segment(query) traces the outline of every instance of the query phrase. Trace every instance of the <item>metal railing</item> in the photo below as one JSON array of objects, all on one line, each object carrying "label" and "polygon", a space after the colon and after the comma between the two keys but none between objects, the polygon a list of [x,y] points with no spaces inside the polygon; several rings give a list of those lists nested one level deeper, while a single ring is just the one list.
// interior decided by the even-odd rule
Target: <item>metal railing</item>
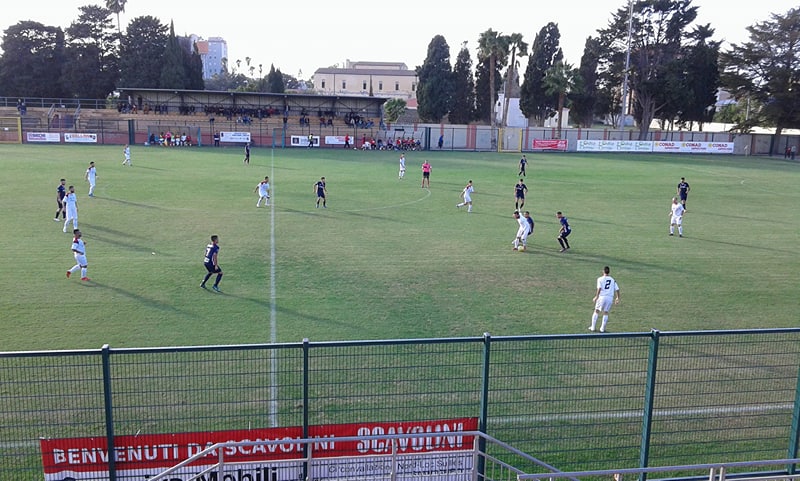
[{"label": "metal railing", "polygon": [[[423,479],[438,478],[453,481],[504,481],[518,479],[526,473],[514,464],[542,467],[553,473],[559,470],[494,438],[477,431],[449,433],[472,440],[470,449],[461,451],[426,451],[422,449],[409,453],[400,452],[401,440],[407,441],[405,445],[423,446],[432,444],[431,440],[442,437],[442,433],[396,434],[365,436],[347,436],[323,439],[327,443],[339,443],[356,442],[363,446],[391,446],[391,452],[387,454],[370,454],[317,457],[314,447],[322,441],[318,438],[290,439],[215,443],[172,467],[148,478],[148,481],[160,481],[176,479],[195,481],[207,478],[221,480],[229,476],[231,469],[242,470],[245,475],[254,472],[270,472],[272,479],[334,479],[342,481]],[[287,459],[246,462],[230,462],[225,454],[238,452],[242,448],[262,447],[264,452],[277,450],[279,446],[286,451],[305,452],[304,456]],[[214,463],[196,464],[209,458],[216,458]],[[502,453],[502,456],[492,455],[490,451]],[[508,462],[500,457],[515,459]],[[286,448],[288,444],[297,448]],[[571,481],[579,480],[569,477]]]},{"label": "metal railing", "polygon": [[[634,475],[640,481],[647,479],[658,481],[666,479],[674,480],[678,479],[691,480],[725,481],[730,478],[739,481],[759,481],[785,479],[791,480],[800,479],[800,475],[796,474],[796,466],[800,462],[800,458],[781,459],[720,463],[711,463],[688,465],[639,468],[611,469],[563,472],[547,471],[536,473],[521,474],[517,476],[517,481],[553,481],[565,479],[572,480],[577,479],[596,478],[607,479],[611,478],[615,481],[623,481],[627,476]],[[670,474],[665,478],[651,479],[648,474]],[[708,472],[707,476],[692,475],[702,471]],[[755,469],[771,466],[778,469],[773,470]],[[688,476],[676,477],[681,474]]]}]

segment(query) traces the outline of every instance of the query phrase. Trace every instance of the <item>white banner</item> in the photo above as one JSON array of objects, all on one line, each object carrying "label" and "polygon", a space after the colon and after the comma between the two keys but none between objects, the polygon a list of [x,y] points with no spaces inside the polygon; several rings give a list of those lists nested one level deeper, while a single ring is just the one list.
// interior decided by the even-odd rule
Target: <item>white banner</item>
[{"label": "white banner", "polygon": [[[290,145],[294,147],[308,147],[309,143],[308,136],[300,136],[292,135],[290,140],[291,144]],[[313,145],[319,146],[320,140],[320,136],[312,136]],[[344,142],[344,137],[342,137],[342,145]]]},{"label": "white banner", "polygon": [[64,133],[64,141],[72,143],[97,143],[97,134],[91,133]]},{"label": "white banner", "polygon": [[229,132],[223,131],[219,132],[220,136],[220,142],[237,143],[249,143],[251,140],[251,136],[250,132]]},{"label": "white banner", "polygon": [[665,141],[637,141],[625,140],[621,141],[611,140],[578,140],[576,149],[580,152],[644,152],[677,153],[718,154],[734,154],[734,143],[730,142],[687,142]]},{"label": "white banner", "polygon": [[60,142],[61,140],[60,134],[56,132],[27,132],[27,142]]},{"label": "white banner", "polygon": [[[325,136],[325,141],[326,145],[344,145],[345,141],[345,136]],[[352,144],[352,138],[350,143]]]},{"label": "white banner", "polygon": [[734,143],[730,142],[674,142],[657,141],[653,143],[653,152],[695,153],[702,154],[718,154],[722,153],[729,154],[734,154]]}]

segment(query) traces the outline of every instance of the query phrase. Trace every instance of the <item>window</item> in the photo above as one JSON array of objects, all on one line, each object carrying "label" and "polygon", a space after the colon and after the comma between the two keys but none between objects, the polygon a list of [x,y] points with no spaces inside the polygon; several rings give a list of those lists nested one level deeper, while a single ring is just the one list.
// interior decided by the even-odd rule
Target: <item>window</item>
[{"label": "window", "polygon": [[382,91],[383,87],[383,82],[381,81],[379,81],[378,88],[379,91]]},{"label": "window", "polygon": [[344,79],[342,82],[342,90],[346,90],[346,82]]},{"label": "window", "polygon": [[364,81],[362,83],[362,90],[366,90],[367,88],[367,83],[368,82]]},{"label": "window", "polygon": [[399,82],[396,81],[395,84],[395,90],[398,91],[400,90],[400,87]]},{"label": "window", "polygon": [[326,81],[324,80],[322,80],[321,84],[321,88],[324,89],[326,88]]},{"label": "window", "polygon": [[412,92],[416,91],[416,84],[414,83],[412,83],[411,88]]}]

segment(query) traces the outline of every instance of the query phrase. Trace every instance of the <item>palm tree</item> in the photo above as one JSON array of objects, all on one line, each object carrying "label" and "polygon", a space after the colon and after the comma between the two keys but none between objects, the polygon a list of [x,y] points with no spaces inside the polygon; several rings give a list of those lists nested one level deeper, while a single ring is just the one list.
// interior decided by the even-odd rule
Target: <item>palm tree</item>
[{"label": "palm tree", "polygon": [[528,44],[524,42],[522,34],[514,33],[508,36],[508,42],[511,55],[511,62],[507,71],[502,121],[502,127],[507,124],[509,100],[510,98],[512,81],[516,81],[516,71],[518,66],[516,58],[517,54],[521,57],[528,55]]},{"label": "palm tree", "polygon": [[557,120],[557,138],[561,139],[562,114],[567,94],[576,88],[578,72],[569,64],[562,61],[564,60],[558,60],[546,72],[543,80],[545,91],[548,95],[558,95]]},{"label": "palm tree", "polygon": [[509,46],[508,37],[494,31],[491,28],[484,32],[480,35],[478,46],[478,56],[484,59],[489,58],[490,105],[492,106],[490,114],[490,124],[493,128],[496,122],[495,117],[494,106],[496,94],[495,91],[495,74],[498,63],[504,63],[507,57]]},{"label": "palm tree", "polygon": [[111,12],[116,14],[118,26],[118,32],[121,38],[121,32],[120,13],[125,11],[125,5],[127,2],[127,0],[106,0],[106,6]]}]

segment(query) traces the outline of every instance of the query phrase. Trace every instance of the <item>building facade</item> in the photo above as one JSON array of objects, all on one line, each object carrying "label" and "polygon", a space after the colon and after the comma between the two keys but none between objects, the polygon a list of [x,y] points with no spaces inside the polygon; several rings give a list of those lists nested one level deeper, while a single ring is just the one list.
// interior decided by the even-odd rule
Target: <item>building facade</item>
[{"label": "building facade", "polygon": [[203,80],[211,79],[215,75],[221,73],[225,70],[225,64],[228,60],[228,51],[226,41],[220,37],[211,37],[207,40],[197,40],[196,45],[201,58],[203,67]]},{"label": "building facade", "polygon": [[416,94],[418,82],[418,78],[415,70],[409,70],[406,64],[398,62],[352,62],[347,60],[344,68],[320,68],[315,71],[313,78],[314,91],[323,95],[373,96],[380,97],[397,98],[405,100],[409,106],[416,106]]}]

